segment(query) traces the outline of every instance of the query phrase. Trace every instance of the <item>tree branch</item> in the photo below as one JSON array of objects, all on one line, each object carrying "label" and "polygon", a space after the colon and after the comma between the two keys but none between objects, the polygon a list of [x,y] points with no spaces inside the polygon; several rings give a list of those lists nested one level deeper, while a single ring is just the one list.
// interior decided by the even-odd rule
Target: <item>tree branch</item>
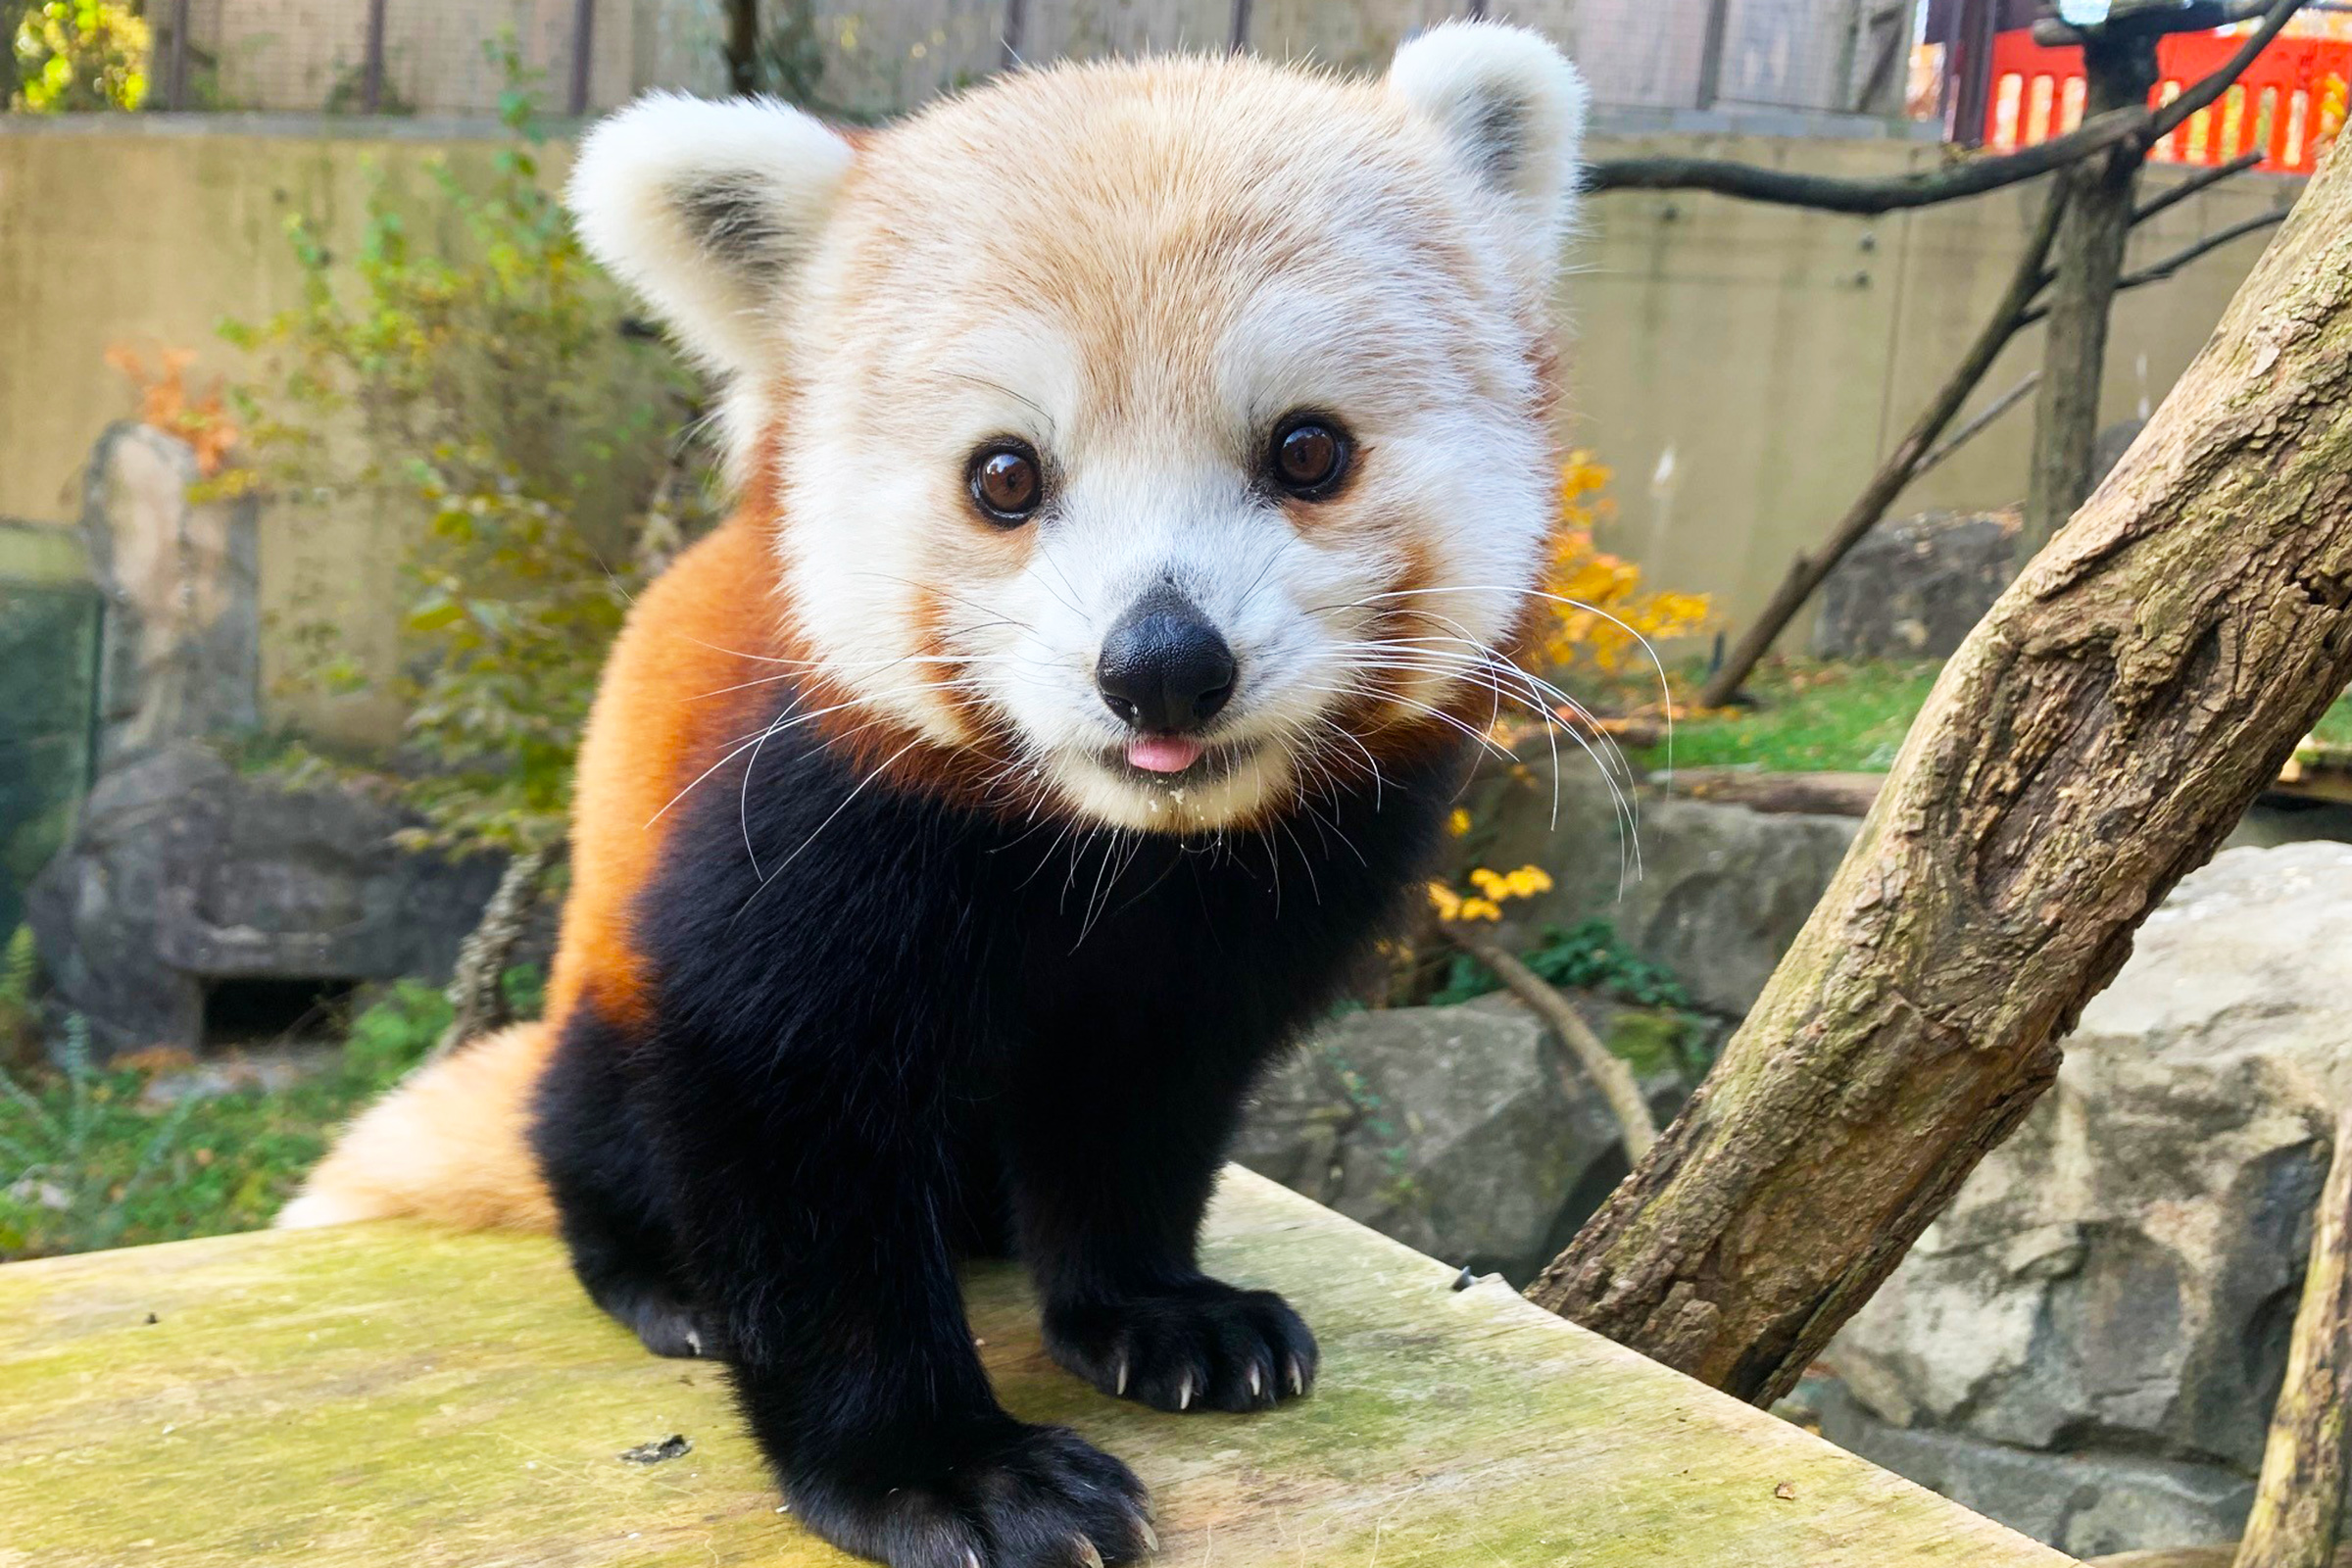
[{"label": "tree branch", "polygon": [[2352,1422],[2352,1111],[2336,1119],[2331,1166],[2314,1213],[2308,1266],[2292,1332],[2284,1380],[2272,1416],[2253,1507],[2231,1568],[2326,1568],[2334,1561],[2343,1508],[2348,1422]]},{"label": "tree branch", "polygon": [[1711,674],[1696,699],[1700,708],[1720,708],[1731,702],[1762,657],[1826,577],[1879,520],[1918,469],[1929,451],[2013,335],[2041,284],[2043,263],[2054,241],[2068,196],[2061,181],[2053,189],[2001,300],[1959,364],[1818,551],[1797,557],[1771,600],[1758,613],[1724,663]]},{"label": "tree branch", "polygon": [[2225,164],[2196,171],[2193,174],[2141,203],[2131,215],[2130,223],[2134,226],[2149,220],[2163,212],[2230,177],[2255,167],[2265,155],[2264,150],[2257,147]]},{"label": "tree branch", "polygon": [[1689,1107],[1528,1295],[1535,1300],[1708,1383],[1762,1404],[1784,1394],[2056,1075],[2060,1039],[2127,959],[2136,928],[2184,874],[2211,855],[2317,718],[2352,681],[2352,159],[2333,157],[2310,183],[2284,230],[2122,465],[2003,595],[1945,668],[1831,887]]},{"label": "tree branch", "polygon": [[2032,392],[2040,383],[2041,371],[2034,370],[1992,401],[1951,435],[1940,442],[1920,459],[1910,475],[1913,483],[1938,466]]},{"label": "tree branch", "polygon": [[2162,109],[2124,108],[2087,119],[2072,132],[2006,154],[1962,160],[1931,172],[1873,180],[1857,180],[1762,168],[1725,160],[1656,157],[1602,160],[1587,166],[1584,189],[1593,194],[1619,190],[1696,190],[1766,203],[1870,216],[1983,194],[2027,180],[2119,146],[2131,145],[2139,156],[2200,110],[2219,100],[2305,1],[2275,0],[2258,27],[2230,61]]},{"label": "tree branch", "polygon": [[1441,921],[1440,926],[1450,941],[1481,962],[1556,1033],[1603,1097],[1618,1123],[1630,1162],[1638,1162],[1657,1140],[1656,1124],[1628,1065],[1607,1049],[1565,997],[1488,934],[1459,922]]},{"label": "tree branch", "polygon": [[2151,146],[2181,125],[2197,112],[2219,100],[2301,8],[2305,0],[2275,0],[2261,23],[2223,66],[2154,112],[2142,146]]},{"label": "tree branch", "polygon": [[1857,180],[1762,168],[1731,161],[1669,157],[1603,160],[1587,166],[1584,189],[1590,194],[1618,190],[1699,190],[1766,203],[1870,216],[1981,194],[2031,179],[2131,140],[2147,127],[2147,112],[2129,109],[2094,118],[2062,136],[2007,154],[1965,159],[1930,172],[1876,180]]},{"label": "tree branch", "polygon": [[[2169,278],[2189,263],[2240,237],[2280,223],[2291,210],[2282,208],[2257,215],[2230,225],[2143,268],[2123,275],[2116,283],[2118,293]],[[2019,319],[2020,327],[2041,320],[2049,314],[2047,304],[2037,304],[2026,311]]]}]

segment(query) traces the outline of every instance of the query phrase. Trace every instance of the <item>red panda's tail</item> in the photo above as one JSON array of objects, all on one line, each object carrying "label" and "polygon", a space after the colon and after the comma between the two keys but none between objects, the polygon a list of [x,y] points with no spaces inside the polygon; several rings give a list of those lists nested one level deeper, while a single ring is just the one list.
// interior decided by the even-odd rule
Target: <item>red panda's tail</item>
[{"label": "red panda's tail", "polygon": [[553,1231],[554,1206],[526,1138],[533,1092],[552,1047],[552,1031],[534,1021],[482,1037],[410,1076],[356,1118],[273,1222],[280,1228],[305,1228],[371,1218],[416,1216],[467,1228]]}]

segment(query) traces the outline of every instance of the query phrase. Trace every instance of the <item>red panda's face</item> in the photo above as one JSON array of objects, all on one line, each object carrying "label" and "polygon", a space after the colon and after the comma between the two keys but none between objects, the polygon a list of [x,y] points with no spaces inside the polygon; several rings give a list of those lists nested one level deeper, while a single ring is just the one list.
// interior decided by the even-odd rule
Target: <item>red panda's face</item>
[{"label": "red panda's face", "polygon": [[[848,148],[795,117],[760,131],[807,142],[653,176],[689,220],[666,248],[613,242],[604,230],[651,216],[600,200],[594,163],[629,117],[597,133],[577,186],[591,242],[677,316],[687,338],[729,370],[743,450],[773,453],[743,481],[775,490],[788,614],[828,681],[879,723],[981,760],[1002,796],[1123,827],[1196,832],[1264,817],[1341,777],[1368,775],[1402,738],[1490,711],[1498,651],[1523,612],[1553,515],[1544,309],[1568,206],[1582,93],[1564,63],[1532,35],[1494,27],[1445,27],[1406,49],[1386,83],[1347,83],[1239,61],[1162,62],[1017,74]],[[785,223],[779,160],[825,182],[805,227]],[[785,118],[785,111],[670,104],[662,115]]]}]

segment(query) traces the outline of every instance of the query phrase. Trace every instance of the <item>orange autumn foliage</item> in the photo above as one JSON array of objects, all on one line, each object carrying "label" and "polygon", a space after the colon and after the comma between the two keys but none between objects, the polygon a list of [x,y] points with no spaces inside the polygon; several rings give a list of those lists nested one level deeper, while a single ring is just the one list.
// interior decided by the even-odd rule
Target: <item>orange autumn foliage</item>
[{"label": "orange autumn foliage", "polygon": [[130,381],[138,399],[138,420],[182,440],[193,450],[200,474],[207,478],[218,476],[242,434],[230,417],[221,381],[218,378],[201,392],[190,389],[185,374],[197,356],[191,351],[172,349],[160,350],[157,367],[151,369],[141,353],[122,344],[106,350],[106,363]]},{"label": "orange autumn foliage", "polygon": [[1587,667],[1608,676],[1622,672],[1635,662],[1647,662],[1643,643],[1694,634],[1704,628],[1712,610],[1708,595],[1642,590],[1641,567],[1596,548],[1594,527],[1614,513],[1614,504],[1604,493],[1613,472],[1586,451],[1571,452],[1561,469],[1560,515],[1544,583],[1549,612],[1539,649],[1544,663],[1555,672]]}]

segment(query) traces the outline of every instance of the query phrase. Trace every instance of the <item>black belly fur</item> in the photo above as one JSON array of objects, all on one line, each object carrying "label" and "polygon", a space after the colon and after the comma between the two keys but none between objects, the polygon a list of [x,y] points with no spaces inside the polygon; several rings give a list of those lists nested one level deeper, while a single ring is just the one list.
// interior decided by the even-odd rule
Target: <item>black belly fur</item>
[{"label": "black belly fur", "polygon": [[[678,804],[661,873],[636,907],[640,941],[656,979],[651,1032],[628,1039],[585,1007],[571,1019],[542,1091],[535,1138],[583,1284],[659,1351],[723,1355],[752,1429],[807,1522],[844,1545],[897,1562],[1056,1560],[991,1537],[1079,1527],[1116,1561],[1115,1522],[1067,1499],[1133,1489],[1115,1460],[1070,1458],[998,1409],[969,1342],[953,1264],[969,1253],[1015,1250],[1036,1274],[1054,1353],[1082,1377],[1164,1407],[1253,1408],[1303,1389],[1313,1376],[1313,1340],[1277,1299],[1205,1281],[1193,1260],[1204,1204],[1252,1079],[1278,1051],[1329,1010],[1412,895],[1461,774],[1458,754],[1396,767],[1269,827],[1198,842],[1000,820],[878,783],[800,731],[779,732],[750,762],[721,767]],[[955,1493],[991,1464],[1034,1469],[1076,1519]],[[1051,1477],[1097,1460],[1118,1472],[1090,1485]]]}]

